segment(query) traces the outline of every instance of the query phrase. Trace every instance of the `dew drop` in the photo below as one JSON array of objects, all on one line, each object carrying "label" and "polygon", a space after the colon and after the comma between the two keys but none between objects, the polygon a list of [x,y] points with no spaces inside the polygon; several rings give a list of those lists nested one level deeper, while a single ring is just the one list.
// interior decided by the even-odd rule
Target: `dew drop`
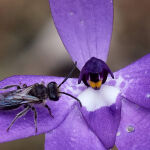
[{"label": "dew drop", "polygon": [[133,126],[128,126],[127,129],[126,129],[128,133],[134,132],[135,130]]},{"label": "dew drop", "polygon": [[121,133],[119,132],[117,132],[116,136],[120,136]]},{"label": "dew drop", "polygon": [[150,93],[149,93],[145,96],[148,98],[150,98]]}]

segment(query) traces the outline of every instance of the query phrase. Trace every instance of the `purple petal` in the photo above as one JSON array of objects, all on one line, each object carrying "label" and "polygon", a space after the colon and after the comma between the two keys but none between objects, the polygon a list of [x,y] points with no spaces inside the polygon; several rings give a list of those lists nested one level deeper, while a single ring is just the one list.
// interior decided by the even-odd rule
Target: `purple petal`
[{"label": "purple petal", "polygon": [[122,102],[121,118],[120,127],[119,127],[116,139],[116,145],[119,150],[149,150],[150,148],[150,110],[148,109],[143,108],[135,104],[124,99]]},{"label": "purple petal", "polygon": [[87,109],[82,110],[82,112],[84,115],[85,119],[87,122],[92,131],[95,133],[106,148],[109,149],[113,147],[115,143],[116,135],[117,130],[119,125],[120,119],[121,104],[120,101],[119,96],[117,102],[109,107],[106,106],[99,109],[95,111],[90,111],[92,112],[85,110]]},{"label": "purple petal", "polygon": [[[23,109],[21,108],[20,108],[16,110],[1,110],[0,113],[0,142],[4,142],[13,140],[27,137],[35,135],[35,129],[33,116],[33,112],[29,112],[23,117],[17,120],[9,131],[10,132],[6,132],[6,130],[17,113]],[[40,105],[36,106],[38,115],[38,122],[37,124],[38,130],[37,134],[40,134],[56,128],[61,124],[71,110],[71,108],[75,101],[71,98],[65,95],[61,95],[60,100],[56,102],[54,101],[48,101],[47,103],[51,109],[54,119],[50,116],[47,110],[47,109]],[[11,85],[15,84],[22,85],[24,84],[31,85],[35,83],[40,83],[44,81],[46,86],[48,82],[54,81],[58,83],[58,84],[62,82],[63,78],[44,76],[14,76],[9,78],[8,78],[0,82],[0,88],[1,88],[7,85]],[[62,91],[67,92],[71,94],[77,87],[75,87],[76,82],[77,84],[77,79],[68,79],[66,83],[64,83],[60,89]],[[76,89],[76,93],[77,95],[79,91],[81,91],[82,87],[80,89],[79,87],[77,91]],[[76,95],[73,94],[75,97]]]},{"label": "purple petal", "polygon": [[57,29],[64,44],[66,48],[70,54],[73,60],[78,62],[78,67],[80,70],[88,59],[94,56],[94,57],[104,60],[102,61],[106,61],[109,49],[109,46],[111,37],[113,20],[113,1],[111,0],[57,0],[49,0],[50,2],[51,9],[53,18]]},{"label": "purple petal", "polygon": [[116,85],[114,86],[119,86],[121,90],[122,96],[131,101],[141,106],[148,108],[150,108],[150,54],[148,54],[134,63],[119,71],[115,74],[114,75],[116,79]]},{"label": "purple petal", "polygon": [[45,150],[106,150],[100,142],[96,135],[90,130],[82,116],[82,115],[78,108],[75,106],[65,120],[57,129],[52,131],[47,134],[46,135]]}]

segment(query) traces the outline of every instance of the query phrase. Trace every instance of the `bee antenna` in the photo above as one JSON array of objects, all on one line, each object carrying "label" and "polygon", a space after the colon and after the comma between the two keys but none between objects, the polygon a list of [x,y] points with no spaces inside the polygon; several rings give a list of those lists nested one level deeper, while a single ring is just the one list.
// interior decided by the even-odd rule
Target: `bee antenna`
[{"label": "bee antenna", "polygon": [[82,108],[82,105],[79,99],[68,93],[63,92],[59,92],[57,93],[64,94],[71,97],[79,102],[79,103]]},{"label": "bee antenna", "polygon": [[59,85],[58,88],[65,82],[66,82],[67,79],[71,76],[75,69],[77,64],[76,60],[73,68],[70,72],[65,78]]}]

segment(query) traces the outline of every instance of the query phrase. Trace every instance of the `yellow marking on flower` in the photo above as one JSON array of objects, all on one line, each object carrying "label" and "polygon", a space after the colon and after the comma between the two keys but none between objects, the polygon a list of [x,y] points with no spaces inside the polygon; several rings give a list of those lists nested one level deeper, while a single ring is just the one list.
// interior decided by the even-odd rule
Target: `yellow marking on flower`
[{"label": "yellow marking on flower", "polygon": [[99,82],[94,82],[89,80],[89,83],[90,87],[94,88],[95,90],[95,88],[99,89],[101,87],[102,81],[102,80],[97,81]]},{"label": "yellow marking on flower", "polygon": [[100,81],[96,82],[96,87],[99,88],[100,88],[102,84],[102,80],[98,80]]},{"label": "yellow marking on flower", "polygon": [[95,82],[89,80],[89,83],[90,87],[95,88],[96,87]]}]

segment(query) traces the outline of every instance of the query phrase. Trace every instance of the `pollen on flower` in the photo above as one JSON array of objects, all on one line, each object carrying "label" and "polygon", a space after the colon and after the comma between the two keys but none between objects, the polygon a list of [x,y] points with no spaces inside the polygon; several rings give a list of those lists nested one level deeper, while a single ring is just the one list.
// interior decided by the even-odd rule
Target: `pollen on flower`
[{"label": "pollen on flower", "polygon": [[86,62],[81,71],[80,74],[78,82],[80,84],[82,80],[83,82],[88,88],[89,86],[96,90],[100,88],[102,84],[104,84],[107,79],[108,74],[110,74],[113,79],[114,77],[114,75],[113,74],[105,62],[97,58],[93,57],[91,58]]}]

